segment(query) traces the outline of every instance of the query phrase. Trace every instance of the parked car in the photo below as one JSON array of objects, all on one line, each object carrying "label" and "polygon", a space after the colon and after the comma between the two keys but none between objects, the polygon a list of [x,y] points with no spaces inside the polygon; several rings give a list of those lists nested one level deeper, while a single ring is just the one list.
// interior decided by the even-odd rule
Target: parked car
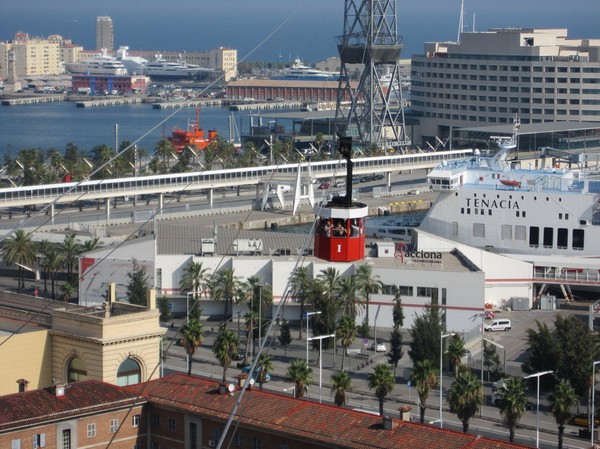
[{"label": "parked car", "polygon": [[377,173],[372,176],[372,180],[383,180],[385,176],[385,175],[381,173]]},{"label": "parked car", "polygon": [[[568,423],[570,424],[582,427],[588,427],[589,419],[588,415],[584,413],[583,413],[572,416]],[[599,426],[600,424],[600,418],[595,417],[594,420],[594,427]]]},{"label": "parked car", "polygon": [[511,321],[508,319],[494,319],[489,323],[484,326],[484,330],[487,332],[496,331],[507,331],[511,329]]},{"label": "parked car", "polygon": [[337,181],[336,181],[334,185],[336,187],[342,187],[346,186],[346,181],[342,179]]},{"label": "parked car", "polygon": [[420,193],[420,191],[418,190],[410,190],[408,193],[408,195],[419,195]]},{"label": "parked car", "polygon": [[[256,383],[258,380],[258,375],[260,371],[260,367],[256,367],[252,376],[252,380],[253,378]],[[241,372],[245,374],[247,374],[250,372],[250,368],[252,368],[248,365],[246,365],[246,366],[242,368]],[[265,382],[269,382],[270,380],[270,374],[267,372],[265,376]]]},{"label": "parked car", "polygon": [[367,175],[360,178],[360,182],[363,183],[372,181],[372,179],[373,179],[371,175]]},{"label": "parked car", "polygon": [[375,351],[376,352],[386,352],[387,350],[385,343],[379,342],[374,342],[371,346],[371,350]]},{"label": "parked car", "polygon": [[318,189],[321,189],[326,190],[331,188],[331,184],[327,182],[324,182],[319,185]]},{"label": "parked car", "polygon": [[489,310],[485,310],[484,315],[484,316],[486,320],[490,319],[494,319],[495,317],[495,313],[493,311]]}]

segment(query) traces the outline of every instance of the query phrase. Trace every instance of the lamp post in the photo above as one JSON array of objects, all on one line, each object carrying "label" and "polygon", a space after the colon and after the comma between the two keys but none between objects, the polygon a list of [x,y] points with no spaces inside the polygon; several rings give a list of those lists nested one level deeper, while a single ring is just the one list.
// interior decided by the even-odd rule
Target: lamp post
[{"label": "lamp post", "polygon": [[527,379],[535,377],[537,378],[537,396],[536,417],[536,448],[539,448],[539,381],[540,383],[539,378],[544,375],[553,373],[553,371],[543,371],[545,372],[540,372],[526,376],[525,375],[524,379]]},{"label": "lamp post", "polygon": [[440,428],[444,427],[443,426],[442,404],[443,382],[443,339],[450,336],[454,336],[456,333],[451,333],[445,334],[441,333],[440,336],[440,379],[439,384],[440,382],[439,405],[439,418]]},{"label": "lamp post", "polygon": [[322,358],[323,360],[322,351],[322,340],[326,338],[336,337],[334,333],[329,335],[324,335],[308,338],[308,334],[307,337],[307,346],[309,340],[311,341],[316,339],[319,340],[319,403],[321,403],[321,399],[322,377]]},{"label": "lamp post", "polygon": [[592,398],[591,402],[592,406],[591,417],[591,445],[593,448],[594,444],[594,435],[595,413],[595,366],[600,363],[600,361],[593,361],[593,365],[592,388]]},{"label": "lamp post", "polygon": [[306,315],[306,336],[307,340],[306,343],[306,359],[307,365],[308,367],[309,359],[309,343],[308,345],[309,339],[308,334],[309,330],[309,326],[310,316],[313,315],[317,315],[322,313],[319,311],[317,312],[307,312]]}]

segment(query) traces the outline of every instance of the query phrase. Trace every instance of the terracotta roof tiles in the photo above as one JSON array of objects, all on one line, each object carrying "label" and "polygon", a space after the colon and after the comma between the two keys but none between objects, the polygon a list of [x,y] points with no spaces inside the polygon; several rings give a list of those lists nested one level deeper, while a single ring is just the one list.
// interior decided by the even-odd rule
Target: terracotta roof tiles
[{"label": "terracotta roof tiles", "polygon": [[94,413],[146,403],[146,399],[134,393],[117,386],[95,380],[67,384],[64,396],[56,396],[52,387],[8,395],[0,396],[0,431],[11,429],[12,430],[33,425]]},{"label": "terracotta roof tiles", "polygon": [[[528,447],[506,442],[394,419],[394,430],[384,430],[382,417],[324,404],[301,400],[254,389],[245,393],[238,409],[239,420],[245,427],[276,431],[280,434],[333,447],[344,448],[376,448],[410,447],[414,449],[464,449],[514,449]],[[140,392],[152,403],[167,405],[183,412],[190,412],[217,420],[226,421],[241,391],[237,387],[232,396],[219,393],[219,383],[180,374],[175,374],[148,383],[127,387],[130,391]]]}]

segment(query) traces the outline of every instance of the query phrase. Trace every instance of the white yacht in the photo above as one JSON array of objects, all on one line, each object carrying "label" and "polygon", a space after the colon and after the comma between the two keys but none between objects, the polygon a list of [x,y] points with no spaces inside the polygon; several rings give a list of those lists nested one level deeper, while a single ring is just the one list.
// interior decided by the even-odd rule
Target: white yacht
[{"label": "white yacht", "polygon": [[147,62],[143,67],[142,73],[147,76],[153,79],[194,79],[206,77],[215,72],[213,69],[206,68],[193,64],[189,64],[183,60],[180,60],[176,62],[170,62],[164,59],[163,55],[156,55],[156,59],[153,61]]},{"label": "white yacht", "polygon": [[288,80],[321,81],[335,81],[339,80],[339,74],[332,72],[327,72],[312,68],[303,64],[299,58],[296,58],[293,65],[280,73],[271,77],[274,80]]},{"label": "white yacht", "polygon": [[148,62],[146,59],[139,56],[131,56],[128,54],[129,46],[121,46],[117,51],[116,55],[116,59],[122,63],[125,67],[129,75],[134,75],[141,74],[144,67]]},{"label": "white yacht", "polygon": [[106,49],[102,49],[101,53],[100,53],[93,58],[88,60],[70,63],[65,64],[66,69],[69,73],[76,74],[104,75],[121,76],[127,76],[128,72],[124,64],[116,58],[109,56]]}]

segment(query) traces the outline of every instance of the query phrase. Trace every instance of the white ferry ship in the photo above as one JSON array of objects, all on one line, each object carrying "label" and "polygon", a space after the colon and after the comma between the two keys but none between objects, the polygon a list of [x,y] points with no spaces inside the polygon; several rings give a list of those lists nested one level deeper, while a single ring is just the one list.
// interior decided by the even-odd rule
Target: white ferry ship
[{"label": "white ferry ship", "polygon": [[550,255],[554,259],[564,256],[575,257],[600,257],[600,171],[554,167],[537,169],[531,164],[525,167],[516,162],[507,161],[506,156],[515,147],[519,123],[515,121],[513,137],[496,137],[500,150],[492,157],[483,157],[477,149],[469,159],[444,163],[435,167],[427,176],[428,187],[440,194],[421,223],[419,229],[441,237],[476,247],[509,255],[526,255],[525,259]]}]

